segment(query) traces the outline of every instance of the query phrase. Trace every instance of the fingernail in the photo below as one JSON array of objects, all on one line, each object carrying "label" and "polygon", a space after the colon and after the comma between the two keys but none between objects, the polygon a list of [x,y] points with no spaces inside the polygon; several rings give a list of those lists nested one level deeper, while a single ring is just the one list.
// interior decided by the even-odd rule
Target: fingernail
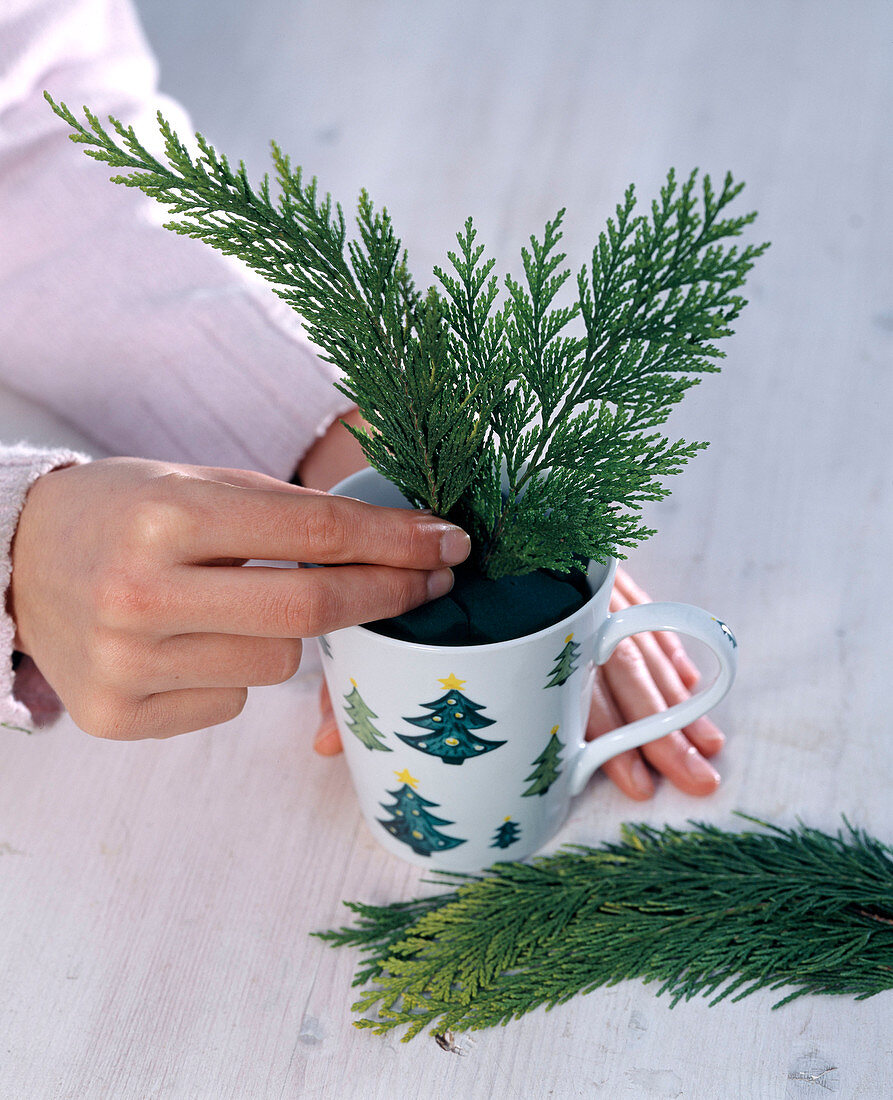
[{"label": "fingernail", "polygon": [[457,565],[468,557],[471,546],[471,541],[469,535],[459,527],[449,526],[443,532],[440,542],[440,555],[443,562],[448,565]]},{"label": "fingernail", "polygon": [[646,766],[641,757],[637,756],[632,762],[630,768],[630,779],[634,787],[644,795],[651,796],[654,790],[653,782]]},{"label": "fingernail", "polygon": [[704,755],[705,748],[711,753],[718,752],[723,746],[725,742],[725,734],[707,718],[702,716],[685,729],[692,734],[692,739],[696,741],[700,752]]},{"label": "fingernail", "polygon": [[428,599],[432,600],[444,595],[452,589],[454,582],[454,577],[451,569],[442,569],[429,573],[427,580],[427,589]]},{"label": "fingernail", "polygon": [[684,758],[685,766],[691,778],[702,786],[709,786],[711,790],[716,788],[720,782],[720,776],[707,760],[702,757],[692,745]]}]

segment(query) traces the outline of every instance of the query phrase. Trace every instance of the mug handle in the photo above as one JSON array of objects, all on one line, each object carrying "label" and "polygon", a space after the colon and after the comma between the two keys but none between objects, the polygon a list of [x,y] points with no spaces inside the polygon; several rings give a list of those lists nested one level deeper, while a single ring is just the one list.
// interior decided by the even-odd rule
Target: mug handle
[{"label": "mug handle", "polygon": [[737,667],[737,642],[728,626],[701,608],[686,604],[665,602],[634,605],[610,615],[602,625],[595,639],[594,657],[588,682],[591,686],[596,665],[604,664],[622,639],[640,632],[670,630],[696,639],[706,644],[719,660],[719,674],[710,685],[687,699],[653,715],[631,722],[586,743],[576,757],[570,781],[570,794],[574,796],[582,791],[594,771],[611,758],[628,749],[636,748],[689,724],[719,703],[731,687]]}]

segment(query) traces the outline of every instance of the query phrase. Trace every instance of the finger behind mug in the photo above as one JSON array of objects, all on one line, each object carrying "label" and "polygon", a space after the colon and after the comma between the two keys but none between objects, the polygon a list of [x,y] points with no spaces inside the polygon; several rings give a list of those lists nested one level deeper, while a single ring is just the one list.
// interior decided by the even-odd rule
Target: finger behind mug
[{"label": "finger behind mug", "polygon": [[[650,677],[668,707],[690,698],[690,693],[677,668],[670,660],[653,632],[644,632],[633,636],[633,640],[643,656]],[[724,735],[709,718],[703,716],[684,727],[684,732],[704,756],[712,756],[719,752],[725,741]],[[613,593],[612,598],[612,609],[621,609],[629,605],[619,593]]]},{"label": "finger behind mug", "polygon": [[321,755],[336,755],[342,751],[342,744],[335,717],[331,698],[325,680],[322,680],[319,697],[320,707],[320,723],[314,738],[314,750]]},{"label": "finger behind mug", "polygon": [[[667,705],[647,671],[642,653],[634,645],[621,649],[629,639],[625,639],[604,667],[606,681],[625,721],[631,722],[665,710]],[[690,794],[703,795],[715,790],[720,780],[718,774],[681,731],[675,731],[640,748],[646,760],[680,789]]]},{"label": "finger behind mug", "polygon": [[[693,689],[700,680],[700,671],[690,657],[678,635],[670,631],[657,631],[652,634],[676,670],[681,680],[688,689]],[[613,596],[617,598],[617,607],[611,606],[613,610],[633,604],[651,603],[650,595],[635,583],[626,571],[618,567],[615,577],[615,586]]]},{"label": "finger behind mug", "polygon": [[[606,762],[601,770],[624,793],[637,800],[646,800],[654,794],[654,783],[637,748],[620,753]],[[625,724],[605,680],[603,669],[599,668],[596,673],[585,739],[592,740]]]},{"label": "finger behind mug", "polygon": [[[664,652],[653,635],[638,635],[636,641],[643,653],[650,673],[654,682],[667,704],[671,706],[690,698],[690,693],[675,668],[669,661]],[[703,715],[683,727],[683,732],[704,756],[713,756],[721,750],[725,742],[725,737],[721,730],[707,717]]]}]

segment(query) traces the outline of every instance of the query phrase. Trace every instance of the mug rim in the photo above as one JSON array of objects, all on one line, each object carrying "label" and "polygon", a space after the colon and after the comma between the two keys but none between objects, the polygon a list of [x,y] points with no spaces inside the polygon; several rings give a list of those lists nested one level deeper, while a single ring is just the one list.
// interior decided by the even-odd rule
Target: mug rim
[{"label": "mug rim", "polygon": [[[430,653],[440,651],[465,655],[512,648],[542,637],[582,616],[608,585],[612,585],[618,562],[616,557],[608,556],[603,563],[590,558],[586,581],[594,565],[604,566],[605,573],[597,589],[591,591],[591,596],[583,605],[564,618],[537,631],[497,642],[463,645],[433,644],[397,639],[370,629],[365,624],[357,624],[327,632],[332,634],[350,631],[360,631],[373,637],[390,648],[405,652],[419,652]],[[374,468],[366,467],[337,483],[329,492],[334,495],[349,496],[350,494],[338,491],[348,482],[364,474],[374,474],[386,484],[396,487]]]}]

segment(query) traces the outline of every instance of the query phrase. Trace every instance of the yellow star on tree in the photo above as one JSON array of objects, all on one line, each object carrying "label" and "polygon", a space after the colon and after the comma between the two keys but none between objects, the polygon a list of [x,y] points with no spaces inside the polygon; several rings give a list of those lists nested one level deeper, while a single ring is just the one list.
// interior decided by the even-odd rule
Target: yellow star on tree
[{"label": "yellow star on tree", "polygon": [[407,768],[406,768],[399,772],[395,771],[394,773],[399,781],[415,789],[419,781],[413,777]]},{"label": "yellow star on tree", "polygon": [[467,681],[458,679],[453,673],[449,677],[444,679],[438,678],[441,683],[446,690],[460,690],[461,688]]}]

